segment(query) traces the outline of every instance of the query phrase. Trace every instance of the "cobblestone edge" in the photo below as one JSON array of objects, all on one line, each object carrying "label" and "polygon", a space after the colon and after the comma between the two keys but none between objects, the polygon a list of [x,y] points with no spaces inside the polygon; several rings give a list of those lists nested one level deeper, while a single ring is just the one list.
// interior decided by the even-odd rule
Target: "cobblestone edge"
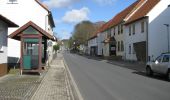
[{"label": "cobblestone edge", "polygon": [[75,81],[70,71],[66,62],[64,58],[63,57],[63,62],[66,69],[67,74],[68,82],[69,85],[68,85],[70,89],[68,89],[72,91],[70,91],[71,95],[71,100],[84,100],[81,94]]}]

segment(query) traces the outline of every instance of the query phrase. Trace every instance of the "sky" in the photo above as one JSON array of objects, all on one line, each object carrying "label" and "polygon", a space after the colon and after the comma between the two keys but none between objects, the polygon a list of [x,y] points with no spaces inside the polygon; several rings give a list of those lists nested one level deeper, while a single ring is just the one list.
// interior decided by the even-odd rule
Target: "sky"
[{"label": "sky", "polygon": [[115,15],[127,7],[131,4],[137,0],[41,0],[42,2],[48,6],[48,7],[52,12],[56,28],[55,26],[54,30],[55,34],[59,39],[68,39],[71,35],[74,29],[74,26],[78,23],[85,20],[88,20],[92,22],[104,21],[106,22],[113,18]]}]

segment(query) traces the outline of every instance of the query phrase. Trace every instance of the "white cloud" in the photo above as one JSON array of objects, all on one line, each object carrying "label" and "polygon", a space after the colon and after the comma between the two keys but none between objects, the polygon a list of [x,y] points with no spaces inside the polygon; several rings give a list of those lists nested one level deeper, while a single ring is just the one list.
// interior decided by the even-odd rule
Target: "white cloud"
[{"label": "white cloud", "polygon": [[84,8],[78,9],[80,10],[74,9],[65,13],[65,15],[62,19],[64,22],[69,23],[76,23],[80,22],[84,20],[88,20],[88,18],[89,20],[88,15],[90,11],[87,7],[82,7]]},{"label": "white cloud", "polygon": [[72,34],[65,30],[62,30],[61,33],[58,34],[59,38],[62,39],[69,39],[70,38]]},{"label": "white cloud", "polygon": [[116,1],[118,0],[93,0],[96,2],[100,4],[101,5],[111,5]]},{"label": "white cloud", "polygon": [[80,0],[45,0],[43,3],[47,5],[48,7],[53,8],[57,8],[68,7],[72,4]]}]

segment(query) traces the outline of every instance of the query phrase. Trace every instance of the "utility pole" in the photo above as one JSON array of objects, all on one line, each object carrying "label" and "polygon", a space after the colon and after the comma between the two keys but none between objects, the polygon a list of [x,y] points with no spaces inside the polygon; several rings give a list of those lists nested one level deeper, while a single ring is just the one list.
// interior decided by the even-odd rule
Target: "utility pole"
[{"label": "utility pole", "polygon": [[168,54],[170,52],[169,43],[169,24],[164,24],[167,28],[167,33],[168,45]]}]

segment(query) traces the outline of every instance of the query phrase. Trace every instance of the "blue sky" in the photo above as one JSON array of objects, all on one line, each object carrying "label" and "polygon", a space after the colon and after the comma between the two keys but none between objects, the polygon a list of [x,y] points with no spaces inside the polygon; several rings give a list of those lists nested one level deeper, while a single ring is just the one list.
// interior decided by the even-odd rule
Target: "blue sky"
[{"label": "blue sky", "polygon": [[80,22],[84,20],[90,20],[91,22],[104,21],[108,21],[118,13],[137,0],[42,0],[42,2],[46,4],[50,9],[52,11],[56,27],[54,29],[55,35],[61,39],[66,39],[70,37],[71,36],[71,32],[73,32],[74,28],[75,25]]}]

